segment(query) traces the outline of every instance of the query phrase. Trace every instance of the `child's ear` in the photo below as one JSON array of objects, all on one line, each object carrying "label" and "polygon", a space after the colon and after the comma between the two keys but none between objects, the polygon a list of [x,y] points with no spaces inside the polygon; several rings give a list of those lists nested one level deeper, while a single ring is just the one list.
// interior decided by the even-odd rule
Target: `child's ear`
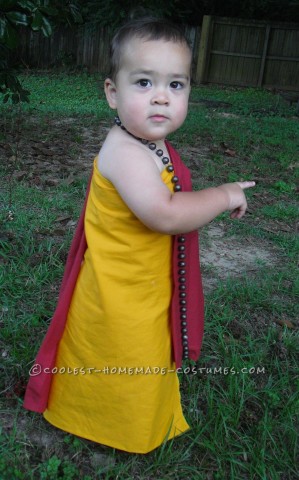
[{"label": "child's ear", "polygon": [[105,93],[107,101],[110,107],[110,108],[115,109],[117,108],[116,93],[116,87],[114,82],[109,78],[108,77],[105,81],[104,86]]}]

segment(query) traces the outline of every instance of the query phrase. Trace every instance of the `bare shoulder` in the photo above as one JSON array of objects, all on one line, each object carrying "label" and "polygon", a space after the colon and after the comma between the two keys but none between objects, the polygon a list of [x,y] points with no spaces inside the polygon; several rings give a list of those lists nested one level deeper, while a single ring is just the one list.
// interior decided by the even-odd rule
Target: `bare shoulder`
[{"label": "bare shoulder", "polygon": [[113,128],[109,133],[99,153],[97,167],[102,175],[113,183],[117,183],[117,179],[126,177],[131,174],[133,170],[137,169],[140,171],[149,169],[156,173],[160,174],[159,170],[155,162],[152,158],[149,151],[140,143],[135,139],[122,131],[118,128]]},{"label": "bare shoulder", "polygon": [[169,200],[171,196],[170,191],[161,178],[161,171],[153,153],[143,144],[119,129],[114,128],[109,133],[98,156],[98,168],[101,174],[114,185],[119,194],[127,205],[143,223],[151,228],[155,229],[160,210]]}]

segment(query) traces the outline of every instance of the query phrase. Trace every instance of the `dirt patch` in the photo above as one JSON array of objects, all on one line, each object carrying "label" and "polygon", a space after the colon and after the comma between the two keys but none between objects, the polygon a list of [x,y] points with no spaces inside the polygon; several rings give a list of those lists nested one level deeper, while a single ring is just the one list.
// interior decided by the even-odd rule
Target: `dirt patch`
[{"label": "dirt patch", "polygon": [[232,277],[236,277],[257,272],[260,268],[275,265],[278,261],[274,253],[274,248],[260,239],[255,240],[251,238],[243,238],[241,243],[239,238],[227,235],[226,229],[223,224],[213,223],[204,228],[202,232],[201,263],[203,271],[203,280],[205,292],[217,286],[218,281]]},{"label": "dirt patch", "polygon": [[61,179],[68,179],[70,184],[75,179],[88,177],[91,171],[93,159],[98,152],[101,144],[105,137],[109,128],[106,122],[95,125],[92,121],[88,128],[76,119],[72,118],[61,118],[55,119],[51,117],[44,118],[43,122],[39,122],[33,117],[23,119],[22,123],[13,125],[13,129],[5,124],[4,119],[0,119],[0,125],[5,134],[5,142],[0,142],[0,154],[1,162],[8,167],[9,171],[18,182],[24,180],[32,185],[51,186],[55,187]]},{"label": "dirt patch", "polygon": [[17,415],[13,406],[10,412],[4,412],[0,414],[0,422],[4,433],[12,438],[15,444],[23,444],[31,451],[37,462],[45,462],[52,457],[56,456],[60,458],[63,456],[63,460],[72,460],[77,467],[81,478],[85,475],[91,475],[94,469],[100,469],[104,472],[115,464],[115,459],[111,454],[109,447],[78,437],[73,437],[65,432],[52,426],[45,421],[41,415],[38,415],[22,410]]}]

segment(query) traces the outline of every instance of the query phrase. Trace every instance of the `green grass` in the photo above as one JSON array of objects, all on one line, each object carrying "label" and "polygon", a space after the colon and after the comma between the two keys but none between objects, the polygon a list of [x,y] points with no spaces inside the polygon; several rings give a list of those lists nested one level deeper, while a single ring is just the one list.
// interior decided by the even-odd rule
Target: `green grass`
[{"label": "green grass", "polygon": [[[59,74],[47,75],[47,82],[42,74],[31,75],[22,75],[22,83],[23,87],[30,90],[30,103],[23,107],[31,112],[37,111],[41,113],[51,113],[59,115],[95,115],[104,118],[112,114],[105,99],[103,89],[103,79],[95,75],[91,75],[83,74],[79,76]],[[59,102],[56,101],[59,97]]]},{"label": "green grass", "polygon": [[[0,352],[1,356],[0,451],[0,480],[103,479],[165,480],[169,479],[216,480],[292,480],[298,477],[297,463],[298,367],[298,302],[299,286],[297,268],[299,246],[295,226],[298,215],[296,188],[299,128],[294,108],[290,108],[269,91],[215,87],[209,86],[193,88],[189,115],[185,124],[171,141],[185,152],[184,157],[193,174],[195,189],[248,177],[256,179],[257,187],[248,192],[249,212],[242,221],[232,221],[226,213],[213,223],[224,231],[222,239],[229,253],[239,252],[241,270],[226,275],[215,265],[203,267],[204,279],[215,281],[206,293],[206,327],[202,353],[194,372],[180,374],[183,409],[192,430],[146,455],[132,455],[102,447],[57,430],[45,423],[40,415],[22,409],[22,398],[30,367],[43,337],[56,304],[59,287],[68,248],[81,207],[96,145],[87,143],[98,136],[98,125],[110,126],[113,118],[100,91],[101,80],[95,76],[81,75],[72,76],[36,73],[23,76],[24,85],[31,90],[31,103],[20,109],[1,105],[0,164],[1,183],[0,198]],[[241,267],[248,245],[254,250],[268,251],[268,257],[258,260],[249,267]],[[206,252],[214,245],[205,228],[201,236],[202,251]],[[210,106],[201,99],[213,101]],[[50,154],[41,154],[42,147]],[[228,102],[227,106],[214,102]]]}]

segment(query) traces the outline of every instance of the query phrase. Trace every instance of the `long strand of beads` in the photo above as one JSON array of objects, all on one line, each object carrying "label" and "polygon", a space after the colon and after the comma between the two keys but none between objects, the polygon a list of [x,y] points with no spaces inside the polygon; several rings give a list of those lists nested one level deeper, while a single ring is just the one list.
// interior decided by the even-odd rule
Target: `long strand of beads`
[{"label": "long strand of beads", "polygon": [[[183,359],[189,359],[189,348],[187,324],[187,303],[186,296],[187,298],[186,288],[186,268],[187,264],[186,259],[186,246],[184,245],[186,238],[182,235],[178,235],[178,265],[177,263],[178,270],[179,292],[179,296],[181,332],[181,338],[183,350]],[[147,145],[150,150],[155,151],[156,155],[161,158],[163,165],[165,165],[168,172],[173,173],[173,176],[171,180],[173,184],[173,192],[180,192],[182,189],[179,183],[179,178],[175,174],[173,165],[168,157],[164,155],[163,149],[158,149],[155,143],[136,136],[129,132],[122,124],[118,116],[115,116],[115,124],[134,138],[142,143],[142,144]]]}]

